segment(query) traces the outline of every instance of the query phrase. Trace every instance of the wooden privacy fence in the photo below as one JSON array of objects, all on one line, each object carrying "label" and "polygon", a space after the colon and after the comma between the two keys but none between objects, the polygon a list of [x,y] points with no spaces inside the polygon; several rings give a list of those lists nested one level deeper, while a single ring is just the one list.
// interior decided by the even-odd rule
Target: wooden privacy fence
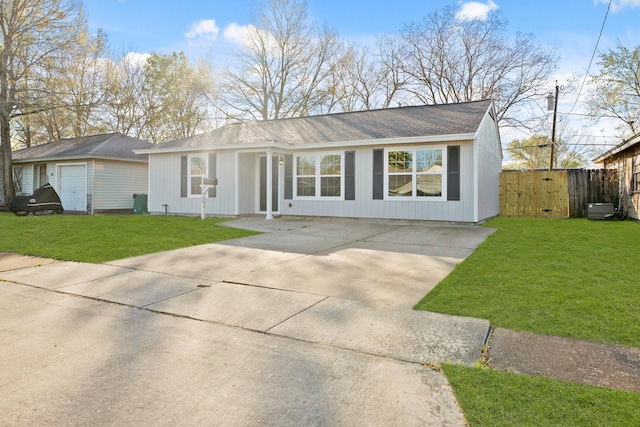
[{"label": "wooden privacy fence", "polygon": [[568,169],[548,171],[539,170],[525,171],[502,171],[500,178],[500,215],[507,216],[564,218],[569,217],[586,217],[586,204],[591,203],[613,203],[617,208],[618,198],[618,189],[617,172],[613,170],[602,170]]}]

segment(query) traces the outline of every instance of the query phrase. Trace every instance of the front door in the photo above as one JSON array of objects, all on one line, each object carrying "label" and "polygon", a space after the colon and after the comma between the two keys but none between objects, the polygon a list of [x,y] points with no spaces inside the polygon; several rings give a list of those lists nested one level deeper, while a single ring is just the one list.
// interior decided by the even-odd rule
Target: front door
[{"label": "front door", "polygon": [[[266,157],[260,157],[260,168],[259,166],[260,177],[259,188],[260,186],[259,207],[260,212],[266,212],[267,208],[267,194],[267,178]],[[278,201],[279,199],[279,188],[278,184],[279,180],[279,162],[277,156],[272,156],[272,212],[277,213],[279,209]]]}]

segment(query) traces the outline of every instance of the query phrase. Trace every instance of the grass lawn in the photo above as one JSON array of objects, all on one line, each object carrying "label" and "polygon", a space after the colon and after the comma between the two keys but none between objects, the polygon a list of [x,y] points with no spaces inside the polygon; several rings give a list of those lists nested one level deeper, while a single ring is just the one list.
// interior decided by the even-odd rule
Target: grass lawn
[{"label": "grass lawn", "polygon": [[446,364],[442,367],[470,426],[622,426],[640,425],[640,394],[636,393],[579,384],[532,376]]},{"label": "grass lawn", "polygon": [[609,343],[640,347],[640,263],[637,258],[640,251],[640,224],[634,222],[594,221],[583,219],[552,220],[548,219],[496,218],[485,225],[498,229],[477,250],[416,305],[417,309],[488,319],[495,327]]},{"label": "grass lawn", "polygon": [[11,213],[0,212],[0,227],[2,234],[0,241],[0,252],[7,252],[66,260],[96,263],[195,245],[215,242],[257,234],[255,232],[220,226],[224,219],[212,218],[205,219],[184,217],[137,215],[103,216],[46,215],[19,217]]},{"label": "grass lawn", "polygon": [[[628,222],[591,221],[580,219],[557,220],[543,219],[496,218],[485,225],[498,229],[477,250],[416,305],[417,309],[489,319],[492,326],[544,334],[640,347],[640,263],[635,259],[640,250],[640,224]],[[535,426],[542,425],[575,426],[605,425],[618,426],[640,425],[640,394],[488,369],[443,365],[443,369],[471,426]]]}]

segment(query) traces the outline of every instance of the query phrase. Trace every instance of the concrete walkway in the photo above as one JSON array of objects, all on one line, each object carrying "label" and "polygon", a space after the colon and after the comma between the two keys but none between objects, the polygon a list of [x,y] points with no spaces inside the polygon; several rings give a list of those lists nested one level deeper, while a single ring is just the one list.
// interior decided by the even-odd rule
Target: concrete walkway
[{"label": "concrete walkway", "polygon": [[284,425],[461,425],[465,422],[443,375],[423,365],[450,360],[470,365],[476,362],[489,330],[488,321],[413,311],[411,307],[492,232],[480,227],[403,222],[242,218],[229,225],[267,232],[256,236],[95,265],[35,259],[0,253],[0,414],[11,425],[43,424]]},{"label": "concrete walkway", "polygon": [[491,334],[489,350],[489,366],[496,369],[532,375],[544,376],[561,380],[632,391],[640,393],[640,348],[628,347],[567,338],[543,335],[497,328]]}]

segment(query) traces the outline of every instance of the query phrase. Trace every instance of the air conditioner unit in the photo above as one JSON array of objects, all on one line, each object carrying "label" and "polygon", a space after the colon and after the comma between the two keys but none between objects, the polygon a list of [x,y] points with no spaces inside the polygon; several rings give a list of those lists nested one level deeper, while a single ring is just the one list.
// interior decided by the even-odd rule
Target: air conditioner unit
[{"label": "air conditioner unit", "polygon": [[614,213],[614,208],[613,203],[587,203],[587,218],[595,220],[600,219],[607,219],[612,217]]}]

